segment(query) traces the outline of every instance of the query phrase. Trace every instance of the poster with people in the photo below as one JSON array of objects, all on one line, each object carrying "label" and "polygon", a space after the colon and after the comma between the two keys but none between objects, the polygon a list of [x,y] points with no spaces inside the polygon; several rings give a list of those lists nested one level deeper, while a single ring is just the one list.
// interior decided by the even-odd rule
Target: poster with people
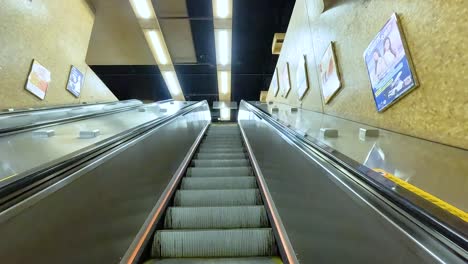
[{"label": "poster with people", "polygon": [[394,13],[370,44],[364,53],[364,57],[370,80],[375,103],[378,111],[381,112],[389,106],[418,85],[411,63],[409,55],[405,48],[403,35],[398,22],[397,15]]},{"label": "poster with people", "polygon": [[289,92],[291,89],[291,85],[289,73],[289,64],[290,63],[286,62],[281,75],[281,84],[280,86],[282,90],[282,96],[286,98],[288,96]]},{"label": "poster with people", "polygon": [[76,67],[72,66],[71,69],[67,86],[67,90],[72,93],[75,97],[79,97],[80,96],[81,88],[83,84],[84,75],[83,77],[83,75]]},{"label": "poster with people", "polygon": [[319,65],[320,76],[320,80],[322,89],[323,96],[325,103],[328,103],[341,86],[341,83],[337,67],[336,60],[333,48],[333,43],[330,43],[323,56]]},{"label": "poster with people", "polygon": [[299,60],[298,67],[296,73],[296,83],[297,93],[299,100],[303,100],[302,99],[309,88],[309,86],[307,72],[306,56],[302,55]]},{"label": "poster with people", "polygon": [[273,93],[274,94],[272,95],[276,97],[279,91],[278,75],[276,67],[273,75],[271,84]]},{"label": "poster with people", "polygon": [[36,96],[42,100],[44,99],[51,80],[51,74],[49,70],[43,66],[37,61],[34,59],[31,68],[31,70],[28,76],[26,85],[26,89]]}]

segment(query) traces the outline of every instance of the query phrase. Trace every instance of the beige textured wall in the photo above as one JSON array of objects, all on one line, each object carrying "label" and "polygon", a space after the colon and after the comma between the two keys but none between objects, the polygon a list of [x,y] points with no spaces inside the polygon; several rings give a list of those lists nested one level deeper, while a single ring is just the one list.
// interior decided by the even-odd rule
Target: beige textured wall
[{"label": "beige textured wall", "polygon": [[[97,101],[110,101],[117,100],[113,94],[102,83],[86,64],[85,58],[95,16],[85,0],[32,0],[1,0],[0,5],[0,108],[25,107],[79,103],[83,101],[90,103]],[[44,101],[42,101],[24,89],[25,84],[33,58],[37,60],[51,71],[51,82]],[[71,65],[75,66],[86,75],[85,84],[80,98],[76,98],[65,89]]]},{"label": "beige textured wall", "polygon": [[[333,0],[325,0],[325,11],[316,17],[315,0],[297,0],[278,63],[280,73],[286,61],[290,63],[292,85],[293,89],[287,98],[273,97],[270,90],[268,100],[281,102],[300,107],[295,90],[295,74],[300,54],[307,54],[311,89],[302,102],[303,108],[328,114],[422,138],[468,149],[468,63],[468,33],[468,24],[465,19],[468,15],[468,1],[464,0],[441,1],[437,0]],[[416,73],[419,79],[420,86],[382,113],[378,113],[375,106],[362,54],[370,42],[389,18],[394,11],[398,14],[414,64]],[[317,64],[331,40],[335,43],[335,52],[342,79],[342,88],[329,104],[324,105],[321,99]]]}]

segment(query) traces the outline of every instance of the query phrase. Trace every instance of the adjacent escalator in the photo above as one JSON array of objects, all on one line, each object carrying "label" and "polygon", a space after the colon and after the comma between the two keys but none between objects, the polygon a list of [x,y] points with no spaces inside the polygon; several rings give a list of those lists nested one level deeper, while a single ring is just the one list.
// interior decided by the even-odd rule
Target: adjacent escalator
[{"label": "adjacent escalator", "polygon": [[213,124],[209,128],[180,185],[174,196],[173,201],[166,211],[161,230],[157,230],[154,236],[151,255],[153,259],[146,263],[270,263],[281,263],[273,232],[248,158],[242,142],[240,131],[237,124]]}]

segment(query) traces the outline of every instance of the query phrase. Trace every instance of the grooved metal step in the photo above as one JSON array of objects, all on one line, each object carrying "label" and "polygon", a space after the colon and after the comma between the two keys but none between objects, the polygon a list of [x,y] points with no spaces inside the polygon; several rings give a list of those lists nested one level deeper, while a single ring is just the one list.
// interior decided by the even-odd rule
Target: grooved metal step
[{"label": "grooved metal step", "polygon": [[264,206],[244,206],[236,207],[232,206],[230,207],[172,207],[168,208],[165,218],[164,227],[166,229],[212,229],[245,228],[255,228],[268,227],[268,219]]},{"label": "grooved metal step", "polygon": [[224,153],[241,152],[245,152],[245,149],[241,146],[237,147],[221,147],[217,148],[209,147],[203,147],[199,149],[199,152],[202,153]]},{"label": "grooved metal step", "polygon": [[222,189],[253,189],[257,188],[256,178],[247,176],[245,177],[185,177],[182,179],[180,189],[183,190],[199,190]]},{"label": "grooved metal step", "polygon": [[254,205],[261,205],[262,203],[261,197],[258,189],[244,189],[240,190],[178,190],[175,195],[174,200],[174,205],[184,207],[192,207],[196,206],[200,207],[219,206],[231,206]]},{"label": "grooved metal step", "polygon": [[251,167],[234,167],[212,168],[208,168],[192,167],[187,169],[186,176],[191,177],[214,177],[237,176],[252,176],[253,174]]},{"label": "grooved metal step", "polygon": [[233,153],[229,154],[219,153],[199,153],[195,155],[196,160],[197,159],[208,159],[212,160],[221,159],[241,159],[246,158],[246,157],[245,153]]},{"label": "grooved metal step", "polygon": [[161,259],[153,259],[146,262],[144,264],[192,264],[246,264],[281,264],[282,262],[280,258],[276,257],[247,257],[243,258],[183,258]]},{"label": "grooved metal step", "polygon": [[192,166],[197,167],[243,167],[251,165],[247,159],[238,159],[218,160],[201,160],[195,159],[197,160],[192,160]]},{"label": "grooved metal step", "polygon": [[217,230],[167,230],[157,231],[154,237],[152,255],[154,257],[172,258],[197,257],[235,257],[258,256],[271,256],[276,254],[275,243],[273,233],[271,228],[262,228],[260,229],[239,229]]}]

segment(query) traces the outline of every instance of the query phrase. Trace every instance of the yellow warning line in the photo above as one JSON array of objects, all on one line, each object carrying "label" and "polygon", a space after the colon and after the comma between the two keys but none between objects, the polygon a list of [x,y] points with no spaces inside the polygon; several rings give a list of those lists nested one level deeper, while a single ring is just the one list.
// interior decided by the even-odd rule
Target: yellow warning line
[{"label": "yellow warning line", "polygon": [[374,171],[381,173],[385,177],[390,180],[394,182],[398,185],[412,192],[426,200],[446,211],[458,217],[464,221],[468,223],[468,213],[444,201],[429,193],[389,173],[382,169],[374,169]]}]

